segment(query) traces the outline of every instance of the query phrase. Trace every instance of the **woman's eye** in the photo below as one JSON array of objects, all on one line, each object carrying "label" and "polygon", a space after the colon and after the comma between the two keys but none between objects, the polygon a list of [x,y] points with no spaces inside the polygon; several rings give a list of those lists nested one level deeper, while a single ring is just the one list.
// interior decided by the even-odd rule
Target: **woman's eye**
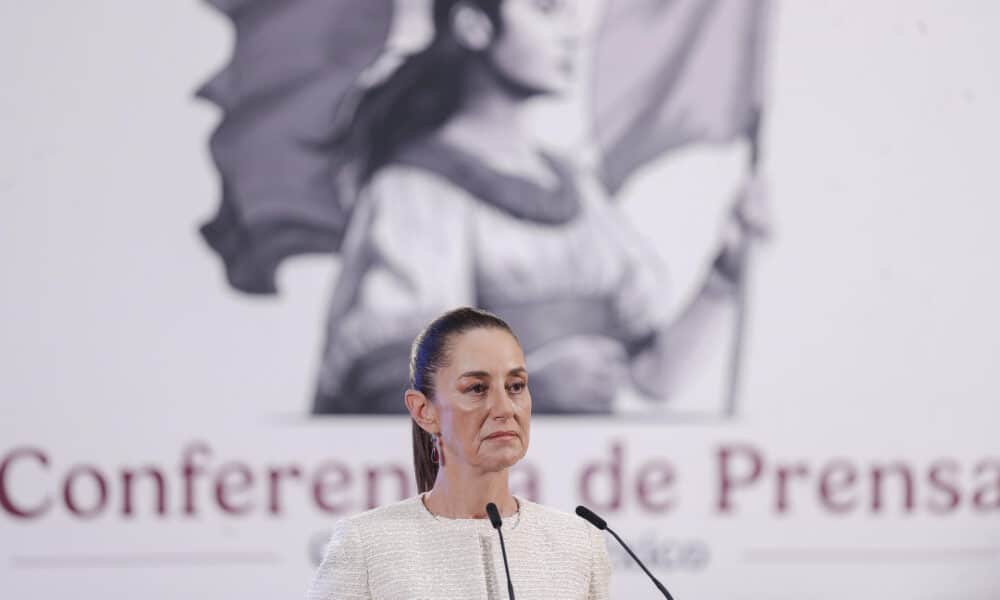
[{"label": "woman's eye", "polygon": [[480,395],[486,392],[487,388],[485,385],[480,383],[481,384],[475,384],[469,387],[467,391],[471,392],[477,395]]},{"label": "woman's eye", "polygon": [[516,382],[508,385],[508,390],[512,393],[519,393],[523,392],[527,385],[523,382]]}]

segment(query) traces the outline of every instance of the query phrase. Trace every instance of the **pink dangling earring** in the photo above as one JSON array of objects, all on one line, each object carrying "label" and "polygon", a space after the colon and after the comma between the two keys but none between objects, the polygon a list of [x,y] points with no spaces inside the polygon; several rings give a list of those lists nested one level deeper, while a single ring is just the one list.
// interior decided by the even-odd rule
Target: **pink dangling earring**
[{"label": "pink dangling earring", "polygon": [[443,448],[438,448],[441,441],[440,433],[434,434],[431,451],[431,461],[435,464],[442,466],[444,465],[443,454]]}]

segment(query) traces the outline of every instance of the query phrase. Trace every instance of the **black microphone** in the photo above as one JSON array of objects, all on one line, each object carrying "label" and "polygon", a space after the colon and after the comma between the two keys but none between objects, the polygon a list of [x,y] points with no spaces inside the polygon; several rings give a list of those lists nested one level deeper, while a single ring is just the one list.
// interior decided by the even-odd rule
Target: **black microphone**
[{"label": "black microphone", "polygon": [[581,505],[576,507],[575,513],[584,519],[600,530],[606,530],[612,535],[650,578],[665,597],[669,600],[673,600],[672,596],[662,583],[655,577],[617,534],[612,529],[608,527],[606,521],[601,518],[584,506]]},{"label": "black microphone", "polygon": [[506,575],[509,600],[515,600],[515,597],[510,575],[508,563],[502,531],[502,521],[497,505],[491,502],[486,505],[486,511],[493,528],[498,531]]}]

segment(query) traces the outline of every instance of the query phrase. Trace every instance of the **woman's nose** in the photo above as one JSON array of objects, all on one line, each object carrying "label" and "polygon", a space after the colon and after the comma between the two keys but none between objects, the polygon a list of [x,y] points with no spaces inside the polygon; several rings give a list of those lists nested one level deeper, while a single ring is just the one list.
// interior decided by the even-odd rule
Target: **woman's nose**
[{"label": "woman's nose", "polygon": [[505,419],[511,417],[514,412],[514,405],[513,400],[510,396],[509,392],[504,388],[500,388],[492,395],[491,416],[497,419]]}]

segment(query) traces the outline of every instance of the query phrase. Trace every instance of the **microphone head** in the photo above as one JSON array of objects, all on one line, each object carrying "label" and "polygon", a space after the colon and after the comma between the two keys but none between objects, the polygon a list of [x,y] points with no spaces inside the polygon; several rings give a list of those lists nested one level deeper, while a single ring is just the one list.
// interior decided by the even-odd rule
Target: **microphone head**
[{"label": "microphone head", "polygon": [[495,503],[491,502],[486,505],[486,511],[488,516],[491,523],[494,528],[499,530],[501,528],[502,522],[500,514],[498,509]]},{"label": "microphone head", "polygon": [[576,514],[584,519],[600,530],[605,530],[607,526],[606,522],[601,518],[584,506],[580,505],[575,508]]}]

